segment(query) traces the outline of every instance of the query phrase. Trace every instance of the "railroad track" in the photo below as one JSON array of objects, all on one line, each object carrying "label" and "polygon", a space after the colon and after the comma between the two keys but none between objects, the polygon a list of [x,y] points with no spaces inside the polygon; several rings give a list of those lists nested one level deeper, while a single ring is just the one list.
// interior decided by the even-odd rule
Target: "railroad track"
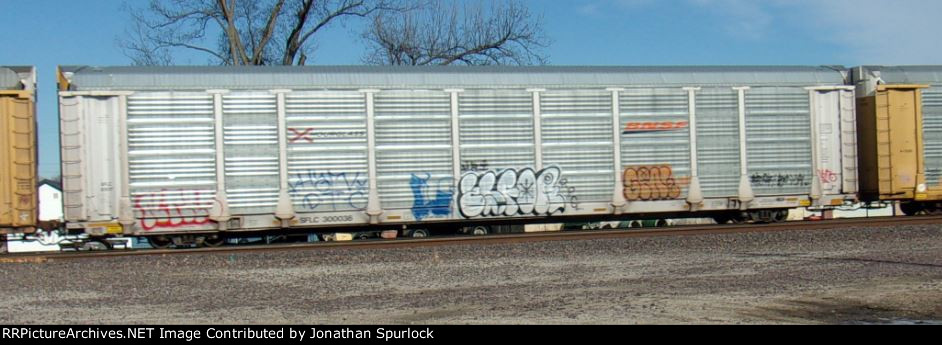
[{"label": "railroad track", "polygon": [[139,249],[95,251],[23,253],[12,253],[0,255],[0,263],[23,262],[43,262],[61,260],[148,255],[171,255],[278,251],[291,250],[352,249],[373,249],[472,244],[499,244],[546,241],[575,240],[584,240],[620,238],[700,235],[782,231],[797,231],[820,230],[850,227],[880,227],[909,225],[942,224],[942,216],[888,217],[849,218],[815,221],[800,221],[765,224],[686,225],[663,228],[637,228],[602,230],[587,230],[502,234],[482,236],[445,236],[416,239],[412,238],[403,238],[392,240],[369,240],[334,242],[295,243],[263,245],[225,246],[217,247],[169,249]]}]

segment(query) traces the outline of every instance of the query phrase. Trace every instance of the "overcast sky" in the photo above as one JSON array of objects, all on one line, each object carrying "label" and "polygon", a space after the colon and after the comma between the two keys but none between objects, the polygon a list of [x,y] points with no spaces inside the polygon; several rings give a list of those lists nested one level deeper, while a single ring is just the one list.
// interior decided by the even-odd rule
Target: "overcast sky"
[{"label": "overcast sky", "polygon": [[[942,1],[934,0],[766,0],[526,0],[534,13],[542,14],[547,35],[554,42],[547,50],[552,65],[725,65],[736,64],[781,65],[941,64],[942,42],[938,18],[942,13]],[[49,177],[59,174],[58,130],[54,72],[57,65],[125,65],[130,63],[114,42],[126,29],[128,15],[120,10],[122,0],[0,0],[0,43],[0,65],[36,65],[40,74],[40,176]],[[360,64],[362,51],[357,22],[342,26],[335,26],[320,36],[315,54],[307,61],[314,64]],[[186,54],[177,59],[182,64],[206,64],[207,58],[197,54]]]}]

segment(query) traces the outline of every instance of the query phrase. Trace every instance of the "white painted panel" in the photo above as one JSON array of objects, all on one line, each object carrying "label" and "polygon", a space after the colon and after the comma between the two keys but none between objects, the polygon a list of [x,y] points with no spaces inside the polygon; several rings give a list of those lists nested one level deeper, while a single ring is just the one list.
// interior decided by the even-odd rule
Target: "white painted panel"
[{"label": "white painted panel", "polygon": [[83,114],[81,110],[81,97],[66,97],[62,96],[59,103],[60,111],[60,139],[62,170],[62,178],[64,197],[63,206],[66,220],[73,221],[78,221],[86,219],[85,202],[85,186],[83,168],[85,163],[84,159],[85,133],[82,123]]},{"label": "white painted panel", "polygon": [[76,96],[61,98],[61,129],[63,172],[63,187],[65,194],[66,219],[74,221],[82,220],[91,221],[109,221],[117,217],[119,192],[121,187],[118,140],[119,98],[115,96]]},{"label": "white painted panel", "polygon": [[923,139],[925,166],[925,175],[926,185],[930,187],[937,187],[942,186],[942,85],[936,84],[922,91],[923,133]]},{"label": "white painted panel", "polygon": [[128,97],[128,153],[130,200],[139,229],[146,231],[170,231],[209,223],[207,216],[215,195],[215,134],[212,95],[200,92],[150,92],[136,94]]},{"label": "white painted panel", "polygon": [[375,93],[375,144],[377,187],[382,206],[385,210],[396,209],[408,209],[416,220],[427,220],[451,217],[455,182],[454,176],[451,121],[451,95],[443,91],[399,90]]},{"label": "white painted panel", "polygon": [[684,199],[691,175],[689,121],[689,97],[687,91],[680,88],[632,88],[620,92],[620,112],[621,158],[622,166],[618,169],[623,178],[623,194],[628,201],[642,201]]},{"label": "white painted panel", "polygon": [[737,188],[741,179],[740,170],[738,99],[737,91],[727,88],[704,88],[697,95],[696,101],[697,117],[696,125],[697,139],[698,173],[704,197],[731,197],[737,195]]},{"label": "white painted panel", "polygon": [[[753,87],[745,93],[746,118],[746,146],[749,180],[756,195],[774,195],[809,194],[813,180],[809,94],[806,89],[795,87]],[[833,118],[837,116],[836,102],[830,101],[833,106]],[[831,128],[829,132],[836,134],[839,129]]]},{"label": "white painted panel", "polygon": [[842,143],[841,138],[841,131],[840,91],[829,90],[813,91],[814,98],[812,110],[815,114],[818,137],[816,141],[818,156],[816,178],[820,181],[821,191],[824,195],[835,194],[840,194],[843,180],[843,170],[841,164]]},{"label": "white painted panel", "polygon": [[847,194],[852,194],[857,193],[858,189],[857,142],[857,135],[855,107],[856,103],[853,89],[841,90],[841,103],[840,107],[841,115],[841,131],[842,151],[841,155],[843,174],[843,192]]},{"label": "white painted panel", "polygon": [[604,201],[611,202],[614,185],[614,147],[612,135],[612,100],[610,92],[603,90],[589,90],[570,89],[566,90],[550,90],[541,95],[542,168],[558,167],[560,175],[558,186],[561,197],[567,201],[566,210],[577,209],[580,202]]},{"label": "white painted panel", "polygon": [[286,108],[289,190],[295,210],[299,212],[322,212],[362,210],[367,206],[368,187],[367,138],[365,99],[363,94],[353,91],[323,91],[319,92],[294,92],[286,95]]},{"label": "white painted panel", "polygon": [[62,192],[51,186],[46,184],[44,184],[39,187],[39,221],[63,221]]},{"label": "white painted panel", "polygon": [[239,91],[223,95],[223,116],[225,156],[226,189],[230,209],[233,215],[274,213],[278,201],[280,181],[279,168],[279,134],[287,137],[288,133],[279,133],[276,95],[266,91],[244,92]]},{"label": "white painted panel", "polygon": [[459,94],[460,150],[460,172],[512,169],[535,166],[535,155],[533,129],[533,106],[531,93],[520,90],[508,91],[478,90],[470,90]]}]

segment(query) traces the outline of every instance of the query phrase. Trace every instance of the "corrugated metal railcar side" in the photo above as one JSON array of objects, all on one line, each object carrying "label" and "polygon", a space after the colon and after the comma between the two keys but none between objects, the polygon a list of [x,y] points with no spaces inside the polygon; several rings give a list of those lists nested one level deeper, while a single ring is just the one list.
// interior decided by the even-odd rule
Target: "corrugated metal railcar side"
[{"label": "corrugated metal railcar side", "polygon": [[0,67],[0,233],[35,232],[38,213],[37,178],[37,141],[35,107],[35,71],[33,67]]},{"label": "corrugated metal railcar side", "polygon": [[698,67],[326,67],[217,68],[213,67],[138,68],[134,67],[62,67],[60,105],[66,216],[71,226],[96,234],[119,233],[142,235],[193,234],[292,227],[311,228],[361,225],[418,226],[448,222],[530,220],[546,221],[568,216],[596,217],[662,213],[738,216],[811,205],[830,206],[856,199],[856,147],[853,90],[845,86],[841,68],[788,66]]}]

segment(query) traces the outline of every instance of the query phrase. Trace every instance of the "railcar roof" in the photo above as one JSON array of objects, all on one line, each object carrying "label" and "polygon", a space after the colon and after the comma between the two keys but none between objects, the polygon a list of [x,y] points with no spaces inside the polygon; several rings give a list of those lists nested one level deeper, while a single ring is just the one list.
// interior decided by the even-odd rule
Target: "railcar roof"
[{"label": "railcar roof", "polygon": [[910,66],[861,66],[868,72],[880,71],[880,77],[885,83],[906,84],[921,84],[925,83],[934,84],[942,84],[942,65],[914,65]]},{"label": "railcar roof", "polygon": [[29,80],[32,79],[33,67],[29,66],[0,66],[0,89],[7,90],[20,90],[24,88],[23,79]]},{"label": "railcar roof", "polygon": [[602,87],[660,86],[759,86],[774,85],[797,86],[840,85],[844,83],[844,68],[839,66],[522,66],[271,66],[249,67],[212,66],[126,67],[63,66],[59,68],[71,83],[70,90],[194,90],[217,89],[291,89],[440,88]]}]

